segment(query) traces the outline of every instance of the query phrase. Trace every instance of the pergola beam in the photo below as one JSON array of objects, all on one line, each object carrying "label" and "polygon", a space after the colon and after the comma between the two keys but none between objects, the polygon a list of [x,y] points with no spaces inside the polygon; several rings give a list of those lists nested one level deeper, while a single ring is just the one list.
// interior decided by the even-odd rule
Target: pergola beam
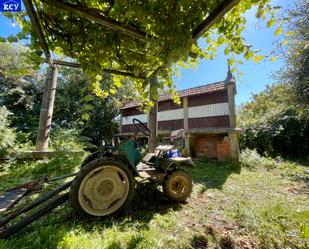
[{"label": "pergola beam", "polygon": [[47,44],[45,38],[39,19],[33,5],[31,0],[23,0],[25,7],[30,19],[32,25],[33,31],[35,35],[38,39],[46,58],[49,65],[52,65],[52,61],[49,49]]},{"label": "pergola beam", "polygon": [[[139,79],[145,79],[146,77],[135,75],[132,73],[125,71],[118,70],[112,69],[101,69],[102,71],[110,74],[114,74],[119,75],[131,77]],[[72,62],[61,61],[59,60],[54,60],[53,63],[54,64],[62,66],[66,66],[74,68],[79,68],[81,67],[80,64]]]},{"label": "pergola beam", "polygon": [[222,19],[224,15],[228,12],[235,6],[239,3],[240,0],[224,0],[200,23],[194,30],[192,34],[192,38],[196,40],[199,38],[206,32],[216,23],[221,19]]},{"label": "pergola beam", "polygon": [[123,23],[116,21],[108,17],[104,16],[100,14],[99,10],[83,8],[74,4],[68,3],[63,3],[62,1],[56,0],[40,0],[43,2],[52,6],[54,6],[60,9],[68,11],[76,14],[82,17],[91,21],[93,21],[103,26],[116,31],[123,33],[132,37],[144,40],[148,37],[151,37],[148,35],[144,32],[136,29],[128,25],[124,25]]}]

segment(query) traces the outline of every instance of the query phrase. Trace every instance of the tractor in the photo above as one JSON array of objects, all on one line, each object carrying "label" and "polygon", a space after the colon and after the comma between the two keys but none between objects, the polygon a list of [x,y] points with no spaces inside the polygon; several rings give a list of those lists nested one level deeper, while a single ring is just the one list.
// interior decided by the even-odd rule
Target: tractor
[{"label": "tractor", "polygon": [[[75,176],[75,178],[52,190],[43,196],[39,197],[25,206],[18,209],[13,209],[6,217],[0,218],[0,239],[7,238],[33,222],[68,200],[76,213],[85,217],[102,217],[120,214],[127,209],[133,198],[135,187],[137,177],[154,182],[163,186],[163,192],[169,200],[176,202],[184,202],[190,195],[192,191],[192,180],[189,174],[186,173],[186,168],[195,166],[190,157],[181,157],[171,144],[160,145],[156,148],[155,153],[148,153],[142,158],[141,153],[142,147],[147,141],[141,142],[137,139],[140,132],[145,137],[150,137],[150,131],[144,123],[137,119],[133,119],[134,128],[135,132],[133,136],[125,138],[121,136],[114,136],[111,144],[104,143],[104,149],[93,153],[85,159],[80,168],[79,172],[56,177],[43,179],[44,182],[50,182]],[[40,189],[43,183],[39,180],[18,186],[6,191],[6,195],[0,197],[0,211],[11,209],[16,202],[23,196],[32,191]],[[184,130],[173,131],[170,138],[174,142],[178,140],[183,140]],[[14,224],[7,225],[19,216],[37,207],[37,210],[28,215],[20,219]]]},{"label": "tractor", "polygon": [[[101,217],[120,214],[127,209],[133,198],[135,186],[135,177],[139,177],[162,185],[164,195],[173,202],[184,202],[190,195],[192,191],[192,180],[189,174],[186,173],[185,168],[195,166],[190,157],[181,157],[178,152],[176,154],[173,145],[160,145],[156,148],[155,153],[147,153],[142,160],[141,151],[144,142],[138,142],[137,138],[140,133],[146,137],[150,137],[150,131],[146,125],[137,119],[133,119],[134,128],[135,132],[133,136],[125,138],[121,136],[114,136],[110,145],[104,143],[104,149],[94,153],[87,157],[82,164],[81,168],[72,182],[69,193],[69,200],[74,211],[83,216],[88,217]],[[174,142],[183,138],[183,130],[178,130],[171,138]]]}]

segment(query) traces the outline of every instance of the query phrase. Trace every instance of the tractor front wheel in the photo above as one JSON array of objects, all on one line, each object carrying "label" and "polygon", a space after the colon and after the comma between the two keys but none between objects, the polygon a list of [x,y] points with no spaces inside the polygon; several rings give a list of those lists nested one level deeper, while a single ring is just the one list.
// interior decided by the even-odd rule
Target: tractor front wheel
[{"label": "tractor front wheel", "polygon": [[184,202],[190,195],[192,191],[192,178],[186,172],[175,170],[177,171],[173,171],[169,174],[167,176],[163,184],[163,191],[166,196],[171,200],[177,202]]},{"label": "tractor front wheel", "polygon": [[116,215],[121,213],[127,209],[133,198],[134,192],[134,179],[130,170],[123,163],[111,160],[96,159],[83,166],[72,183],[69,197],[72,208],[73,207],[74,211],[83,216],[90,216],[101,217],[109,215]]}]

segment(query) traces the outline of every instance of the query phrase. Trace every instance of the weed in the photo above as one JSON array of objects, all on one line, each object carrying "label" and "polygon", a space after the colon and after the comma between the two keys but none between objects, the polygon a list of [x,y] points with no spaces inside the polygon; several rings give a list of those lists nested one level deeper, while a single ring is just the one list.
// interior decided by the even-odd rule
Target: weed
[{"label": "weed", "polygon": [[204,249],[208,248],[208,240],[206,236],[204,235],[194,235],[190,241],[190,243],[189,241],[191,247],[197,249]]}]

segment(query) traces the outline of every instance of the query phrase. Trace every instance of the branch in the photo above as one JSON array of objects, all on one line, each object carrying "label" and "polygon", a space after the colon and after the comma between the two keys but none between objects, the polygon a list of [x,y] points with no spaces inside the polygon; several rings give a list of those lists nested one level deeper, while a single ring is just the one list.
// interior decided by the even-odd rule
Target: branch
[{"label": "branch", "polygon": [[220,21],[226,13],[230,11],[232,8],[238,4],[240,0],[224,0],[212,11],[210,13],[194,30],[192,34],[192,38],[196,40],[199,38],[206,32],[216,23]]},{"label": "branch", "polygon": [[91,21],[93,21],[103,26],[116,31],[123,33],[132,37],[137,38],[142,40],[146,40],[146,38],[151,36],[148,35],[144,32],[136,29],[130,26],[124,24],[102,15],[99,10],[95,9],[85,9],[81,7],[74,4],[69,3],[65,3],[61,1],[57,0],[40,0],[52,6],[54,6],[62,10],[65,10],[76,14]]}]

